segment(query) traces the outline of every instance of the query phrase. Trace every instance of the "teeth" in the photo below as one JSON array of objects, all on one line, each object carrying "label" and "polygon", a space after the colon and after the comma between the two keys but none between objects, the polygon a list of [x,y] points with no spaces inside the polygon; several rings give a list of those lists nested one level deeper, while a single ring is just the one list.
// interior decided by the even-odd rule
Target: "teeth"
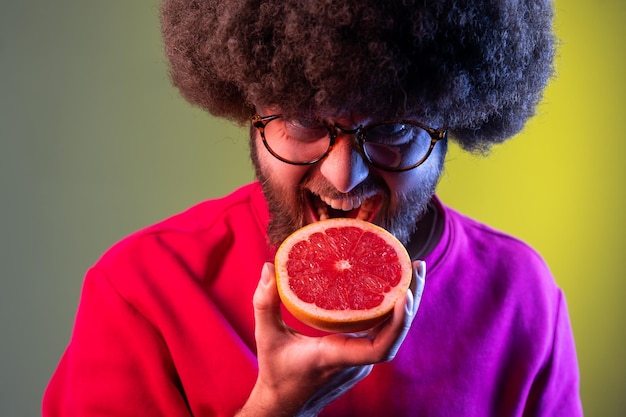
[{"label": "teeth", "polygon": [[317,207],[317,213],[320,220],[325,220],[329,219],[329,217],[328,210],[326,206],[322,206],[324,207]]},{"label": "teeth", "polygon": [[366,199],[361,206],[361,207],[357,216],[357,219],[362,220],[369,220],[375,206],[374,201],[374,199]]},{"label": "teeth", "polygon": [[313,199],[315,212],[320,220],[325,220],[330,218],[329,211],[329,207],[347,212],[359,208],[356,218],[362,220],[370,220],[371,217],[376,207],[376,203],[377,199],[374,197],[364,199],[361,197],[356,197],[341,199],[333,199],[331,198],[318,196],[320,199]]},{"label": "teeth", "polygon": [[360,206],[362,202],[361,198],[357,197],[342,199],[333,199],[325,197],[320,197],[324,202],[332,208],[338,210],[349,211]]},{"label": "teeth", "polygon": [[314,199],[313,201],[317,215],[320,220],[325,220],[330,218],[329,214],[328,213],[328,206],[318,199]]}]

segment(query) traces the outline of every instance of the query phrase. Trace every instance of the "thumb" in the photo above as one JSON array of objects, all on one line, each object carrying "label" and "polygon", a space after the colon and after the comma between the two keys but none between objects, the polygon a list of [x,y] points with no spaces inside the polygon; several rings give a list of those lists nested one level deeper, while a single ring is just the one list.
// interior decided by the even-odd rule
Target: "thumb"
[{"label": "thumb", "polygon": [[272,263],[265,263],[262,270],[260,279],[254,294],[253,301],[256,329],[256,333],[267,335],[268,332],[275,331],[282,327],[282,319],[280,311],[280,299],[276,285],[274,267]]}]

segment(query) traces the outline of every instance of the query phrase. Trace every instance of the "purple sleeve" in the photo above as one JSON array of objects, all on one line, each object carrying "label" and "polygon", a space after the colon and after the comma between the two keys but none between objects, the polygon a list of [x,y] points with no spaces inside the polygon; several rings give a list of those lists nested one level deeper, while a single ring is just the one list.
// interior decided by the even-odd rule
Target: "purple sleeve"
[{"label": "purple sleeve", "polygon": [[547,417],[558,416],[577,417],[583,415],[579,392],[579,374],[573,334],[569,318],[565,297],[560,291],[556,313],[553,342],[551,355],[544,370],[538,377],[529,397],[524,416],[543,416]]}]

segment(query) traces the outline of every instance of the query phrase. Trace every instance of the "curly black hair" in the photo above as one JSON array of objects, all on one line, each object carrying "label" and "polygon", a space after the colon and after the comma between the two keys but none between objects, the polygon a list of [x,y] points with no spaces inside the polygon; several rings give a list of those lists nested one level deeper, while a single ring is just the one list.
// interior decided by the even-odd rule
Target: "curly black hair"
[{"label": "curly black hair", "polygon": [[552,30],[553,6],[550,0],[201,0],[164,0],[161,9],[162,32],[172,80],[186,99],[215,115],[243,123],[249,120],[255,105],[275,105],[291,115],[314,114],[340,114],[347,111],[384,117],[410,115],[434,126],[447,128],[452,138],[467,150],[486,150],[519,132],[528,118],[532,116],[553,70],[555,40]]}]

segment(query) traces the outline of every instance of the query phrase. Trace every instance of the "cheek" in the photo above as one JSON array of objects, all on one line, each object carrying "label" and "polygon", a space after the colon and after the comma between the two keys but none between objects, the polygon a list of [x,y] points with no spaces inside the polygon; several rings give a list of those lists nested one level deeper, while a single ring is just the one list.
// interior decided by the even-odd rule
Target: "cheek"
[{"label": "cheek", "polygon": [[258,168],[262,176],[261,180],[270,182],[274,188],[287,193],[293,193],[298,187],[303,178],[310,167],[306,166],[301,166],[291,165],[278,160],[269,153],[265,148],[259,137],[256,141],[256,149]]},{"label": "cheek", "polygon": [[408,193],[419,187],[420,182],[424,179],[415,172],[410,171],[403,173],[388,173],[386,172],[381,174],[391,193],[393,195]]},{"label": "cheek", "polygon": [[441,154],[432,155],[424,164],[412,170],[400,173],[379,172],[388,186],[392,194],[410,193],[413,191],[421,191],[433,189],[439,179],[441,172],[441,166],[440,162]]}]

